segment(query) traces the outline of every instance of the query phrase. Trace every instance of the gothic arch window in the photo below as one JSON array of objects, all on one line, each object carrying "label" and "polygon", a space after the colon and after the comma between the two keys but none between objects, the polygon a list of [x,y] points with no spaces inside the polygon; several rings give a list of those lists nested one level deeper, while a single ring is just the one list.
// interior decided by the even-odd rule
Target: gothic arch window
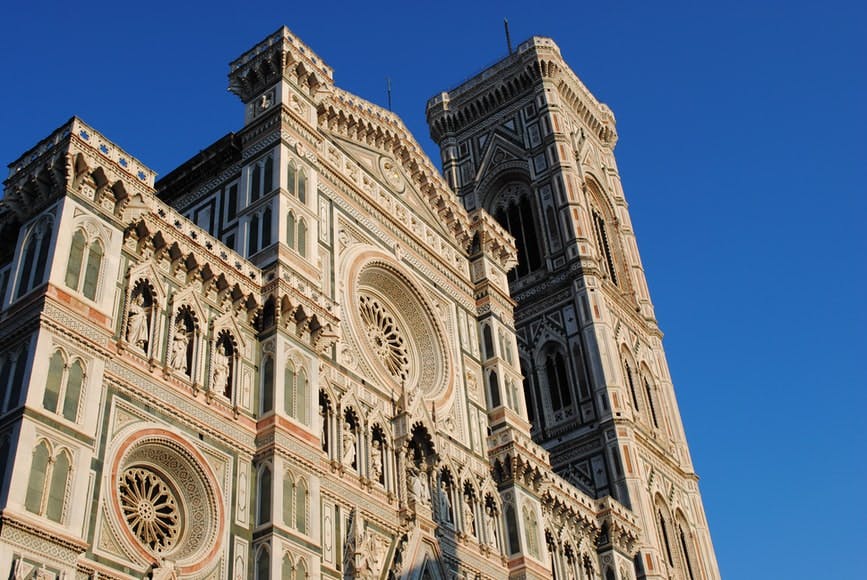
[{"label": "gothic arch window", "polygon": [[297,221],[294,212],[290,210],[287,215],[286,222],[286,243],[290,248],[295,249],[296,247],[296,239]]},{"label": "gothic arch window", "polygon": [[304,560],[299,558],[299,560],[296,566],[294,580],[306,580],[308,577],[306,564],[305,564]]},{"label": "gothic arch window", "polygon": [[668,522],[662,511],[661,507],[657,507],[657,521],[658,531],[664,547],[667,561],[670,566],[674,566],[674,561],[672,547],[669,534]]},{"label": "gothic arch window", "polygon": [[127,322],[125,339],[130,346],[144,354],[148,355],[152,353],[153,337],[157,311],[155,297],[149,282],[141,278],[135,284],[129,298],[129,305],[127,313]]},{"label": "gothic arch window", "polygon": [[85,365],[79,358],[75,358],[71,363],[62,350],[56,350],[49,360],[48,377],[43,397],[43,407],[53,413],[61,413],[64,418],[73,422],[77,420],[80,403],[86,372]]},{"label": "gothic arch window", "polygon": [[524,396],[527,412],[527,419],[531,424],[531,428],[535,427],[536,419],[536,401],[530,373],[530,366],[528,362],[521,358],[520,363],[521,372],[523,377],[522,385],[523,383]]},{"label": "gothic arch window", "polygon": [[265,207],[262,213],[261,234],[261,242],[259,246],[260,248],[264,248],[270,245],[272,236],[271,230],[272,226],[272,210],[270,205]]},{"label": "gothic arch window", "polygon": [[306,479],[300,476],[296,477],[291,471],[287,469],[284,474],[282,490],[283,492],[282,500],[283,504],[282,509],[282,518],[284,525],[294,529],[301,533],[307,533],[307,527],[309,507],[309,486]]},{"label": "gothic arch window", "polygon": [[644,376],[643,380],[648,406],[650,411],[651,417],[654,427],[658,428],[659,427],[656,409],[654,402],[653,389],[651,385],[646,376]]},{"label": "gothic arch window", "polygon": [[254,575],[255,580],[270,580],[271,575],[270,570],[270,550],[267,544],[262,544],[258,549],[256,553]]},{"label": "gothic arch window", "polygon": [[236,342],[229,331],[222,330],[214,344],[214,348],[211,375],[211,390],[220,394],[231,401],[233,396],[236,371],[238,360],[238,354]]},{"label": "gothic arch window", "polygon": [[184,305],[177,309],[172,330],[168,355],[168,364],[171,369],[191,379],[195,376],[195,369],[200,341],[200,331],[196,316],[188,305]]},{"label": "gothic arch window", "polygon": [[[19,272],[15,298],[19,298],[43,282],[50,249],[53,227],[53,221],[50,217],[45,216],[35,223],[30,229],[25,237],[22,247],[22,261]],[[0,301],[4,298],[0,295]]]},{"label": "gothic arch window", "polygon": [[289,162],[287,172],[287,189],[290,195],[296,196],[301,203],[306,203],[307,183],[307,177],[304,169],[298,169],[294,160]]},{"label": "gothic arch window", "polygon": [[43,516],[58,523],[62,523],[66,507],[67,490],[70,479],[72,462],[70,453],[65,449],[53,451],[49,443],[42,439],[34,449],[32,458],[31,469],[25,500],[25,508],[32,513]]},{"label": "gothic arch window", "polygon": [[625,381],[628,388],[633,408],[637,412],[641,411],[636,390],[635,379],[633,366],[630,362],[626,354],[624,354],[622,360],[623,369]]},{"label": "gothic arch window", "polygon": [[540,557],[538,538],[538,523],[534,509],[530,506],[523,506],[523,517],[527,538],[528,553],[536,558]]},{"label": "gothic arch window", "polygon": [[28,337],[19,349],[6,354],[0,358],[0,410],[4,413],[15,409],[20,405],[20,401],[28,358],[30,341]]},{"label": "gothic arch window", "polygon": [[510,555],[520,552],[521,548],[519,539],[518,524],[513,505],[510,503],[505,505],[504,512],[508,543],[508,551]]},{"label": "gothic arch window", "polygon": [[677,532],[680,555],[684,570],[690,580],[695,580],[694,567],[691,547],[692,545],[691,536],[687,530],[688,529],[682,518],[678,518],[677,526]]},{"label": "gothic arch window", "polygon": [[615,218],[604,201],[603,195],[594,181],[588,180],[588,186],[590,201],[590,217],[594,240],[600,262],[599,266],[605,275],[615,285],[619,285],[616,255],[616,238],[617,226]]},{"label": "gothic arch window", "polygon": [[274,359],[272,355],[267,355],[263,358],[260,385],[260,414],[265,414],[274,410]]},{"label": "gothic arch window", "polygon": [[65,279],[66,286],[75,291],[79,292],[92,301],[96,299],[104,254],[104,247],[102,241],[98,236],[88,233],[85,228],[77,228],[73,234]]},{"label": "gothic arch window", "polygon": [[299,218],[297,226],[297,252],[302,257],[307,257],[307,226],[306,222],[303,218]]},{"label": "gothic arch window", "polygon": [[497,195],[499,202],[492,213],[497,221],[515,238],[515,242],[518,252],[518,266],[511,270],[508,275],[509,280],[513,281],[540,268],[543,264],[542,257],[541,238],[538,234],[534,212],[530,199],[531,192],[528,186],[520,182],[511,182],[501,189]]},{"label": "gothic arch window", "polygon": [[301,365],[297,370],[294,361],[288,360],[284,372],[284,412],[288,415],[296,419],[301,423],[305,425],[309,425],[309,383],[306,371]]},{"label": "gothic arch window", "polygon": [[272,471],[270,465],[266,463],[260,466],[257,472],[256,522],[257,525],[262,525],[271,521],[272,501]]},{"label": "gothic arch window", "polygon": [[260,218],[258,212],[250,217],[248,233],[248,256],[251,256],[258,252],[259,246],[259,226]]},{"label": "gothic arch window", "polygon": [[558,413],[572,406],[573,400],[567,363],[562,351],[558,346],[549,346],[544,357],[544,369],[548,387],[548,393],[552,411]]},{"label": "gothic arch window", "polygon": [[281,564],[281,579],[287,579],[292,580],[294,577],[294,565],[291,556],[285,552]]},{"label": "gothic arch window", "polygon": [[496,371],[491,369],[488,373],[488,399],[489,409],[493,409],[501,405],[501,396],[499,379]]},{"label": "gothic arch window", "polygon": [[261,195],[269,194],[273,188],[273,157],[269,155],[254,164],[250,171],[250,199],[251,203],[257,201]]},{"label": "gothic arch window", "polygon": [[486,360],[494,357],[494,345],[491,327],[489,324],[483,324],[483,340],[484,356]]}]

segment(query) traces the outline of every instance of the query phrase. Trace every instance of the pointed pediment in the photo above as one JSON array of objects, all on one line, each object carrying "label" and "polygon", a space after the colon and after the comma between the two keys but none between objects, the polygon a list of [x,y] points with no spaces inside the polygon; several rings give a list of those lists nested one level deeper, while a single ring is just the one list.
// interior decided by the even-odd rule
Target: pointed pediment
[{"label": "pointed pediment", "polygon": [[475,178],[475,182],[479,183],[487,176],[496,171],[498,167],[511,162],[524,162],[526,155],[521,146],[510,139],[506,139],[500,132],[494,132],[487,141],[487,146],[482,155],[481,162],[478,167]]}]

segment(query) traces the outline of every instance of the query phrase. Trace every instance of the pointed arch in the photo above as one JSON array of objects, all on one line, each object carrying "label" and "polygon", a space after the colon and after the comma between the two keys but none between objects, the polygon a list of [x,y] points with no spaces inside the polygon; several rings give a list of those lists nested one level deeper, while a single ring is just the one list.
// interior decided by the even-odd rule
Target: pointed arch
[{"label": "pointed arch", "polygon": [[257,471],[257,486],[256,509],[256,525],[262,525],[271,521],[272,501],[272,470],[269,463],[265,463],[260,465]]},{"label": "pointed arch", "polygon": [[51,470],[51,476],[48,489],[48,495],[45,516],[52,520],[59,523],[62,521],[65,509],[68,482],[70,477],[72,461],[68,451],[63,449],[55,456]]}]

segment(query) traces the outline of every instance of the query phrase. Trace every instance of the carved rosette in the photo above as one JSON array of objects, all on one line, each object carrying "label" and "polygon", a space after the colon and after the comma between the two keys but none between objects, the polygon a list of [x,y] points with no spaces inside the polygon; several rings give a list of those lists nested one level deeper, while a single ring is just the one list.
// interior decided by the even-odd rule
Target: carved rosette
[{"label": "carved rosette", "polygon": [[427,399],[440,398],[451,386],[449,378],[450,358],[446,349],[441,328],[423,294],[398,265],[388,258],[369,260],[357,260],[351,269],[346,288],[347,315],[351,335],[368,365],[377,375],[378,383],[391,386],[398,397],[404,389],[409,400],[419,394]]},{"label": "carved rosette", "polygon": [[175,434],[158,427],[135,432],[122,442],[112,464],[110,475],[112,484],[109,494],[110,512],[127,545],[146,563],[170,562],[180,572],[204,569],[212,565],[220,555],[224,524],[223,502],[215,477],[203,456],[189,443]]}]

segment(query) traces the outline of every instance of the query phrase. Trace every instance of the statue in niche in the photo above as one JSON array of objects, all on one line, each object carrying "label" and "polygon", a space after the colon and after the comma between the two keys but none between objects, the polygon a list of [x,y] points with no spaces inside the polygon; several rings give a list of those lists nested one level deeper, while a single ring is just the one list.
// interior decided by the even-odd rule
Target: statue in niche
[{"label": "statue in niche", "polygon": [[230,390],[228,384],[230,367],[229,362],[229,358],[225,352],[225,346],[219,343],[215,349],[213,360],[214,365],[213,374],[212,391],[217,391],[230,394]]},{"label": "statue in niche", "polygon": [[487,539],[487,543],[495,548],[499,547],[498,546],[496,530],[496,521],[493,509],[485,509],[485,524]]},{"label": "statue in niche", "polygon": [[476,535],[475,520],[472,497],[466,495],[463,504],[463,515],[465,532],[474,536]]},{"label": "statue in niche", "polygon": [[426,505],[430,505],[430,495],[428,485],[423,471],[419,469],[414,469],[411,474],[412,493],[416,501],[417,502]]},{"label": "statue in niche", "polygon": [[438,498],[439,520],[444,523],[452,523],[452,507],[447,487],[445,481],[440,481],[438,489]]},{"label": "statue in niche", "polygon": [[190,338],[184,323],[182,320],[178,322],[173,338],[171,347],[170,366],[174,370],[189,374],[187,355],[189,342]]},{"label": "statue in niche", "polygon": [[134,296],[130,305],[128,318],[127,337],[128,343],[140,349],[144,352],[147,352],[150,330],[150,308],[146,303],[144,293],[140,292]]},{"label": "statue in niche", "polygon": [[383,483],[383,460],[382,445],[380,441],[374,440],[371,447],[371,472],[373,480],[380,483]]},{"label": "statue in niche", "polygon": [[344,422],[342,441],[343,452],[342,455],[342,463],[348,467],[355,468],[356,460],[356,445],[357,437],[349,422]]}]

